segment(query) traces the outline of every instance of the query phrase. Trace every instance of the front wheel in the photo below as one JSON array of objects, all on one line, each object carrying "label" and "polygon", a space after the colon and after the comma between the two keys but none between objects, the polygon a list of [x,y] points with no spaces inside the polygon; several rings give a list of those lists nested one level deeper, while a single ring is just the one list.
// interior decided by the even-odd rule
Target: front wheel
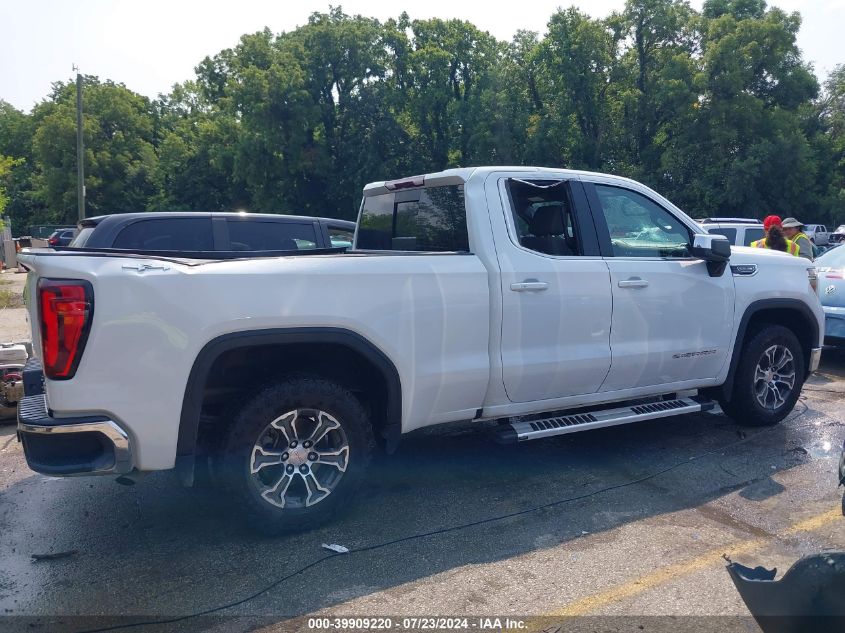
[{"label": "front wheel", "polygon": [[799,397],[805,377],[805,365],[801,345],[793,332],[785,327],[776,325],[766,325],[742,345],[738,368],[734,376],[733,390],[730,400],[720,398],[720,404],[725,412],[739,424],[750,426],[764,426],[777,424],[791,412]]},{"label": "front wheel", "polygon": [[264,533],[271,534],[311,528],[335,515],[349,502],[359,485],[370,459],[374,443],[372,429],[360,403],[350,392],[335,383],[315,378],[291,378],[266,387],[248,402],[236,416],[223,457],[223,476],[245,510],[252,527]]}]

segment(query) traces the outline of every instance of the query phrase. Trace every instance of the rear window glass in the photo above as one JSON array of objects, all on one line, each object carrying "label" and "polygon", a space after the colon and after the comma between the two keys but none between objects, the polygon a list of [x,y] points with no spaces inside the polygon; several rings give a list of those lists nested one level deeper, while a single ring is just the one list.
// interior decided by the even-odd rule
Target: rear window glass
[{"label": "rear window glass", "polygon": [[713,228],[709,230],[710,235],[711,234],[721,235],[727,238],[732,244],[736,244],[737,229],[733,228]]},{"label": "rear window glass", "polygon": [[119,233],[113,245],[114,248],[138,250],[191,251],[210,251],[214,250],[210,218],[166,218],[145,220],[135,222],[124,229]]},{"label": "rear window glass", "polygon": [[745,230],[744,241],[744,246],[750,246],[752,242],[762,239],[764,236],[764,229],[760,228],[748,228]]},{"label": "rear window glass", "polygon": [[86,243],[93,232],[95,227],[86,227],[82,228],[75,238],[70,242],[69,246],[76,247],[83,247]]},{"label": "rear window glass", "polygon": [[317,240],[314,224],[265,221],[258,221],[247,219],[228,219],[227,223],[229,234],[230,248],[234,251],[267,251],[290,250],[305,250],[317,248]]},{"label": "rear window glass", "polygon": [[350,230],[334,228],[329,227],[330,240],[333,247],[351,247],[353,240],[354,232]]},{"label": "rear window glass", "polygon": [[469,252],[464,193],[463,185],[454,185],[391,193],[375,196],[365,197],[358,230],[356,248],[368,250],[419,251],[430,252]]}]

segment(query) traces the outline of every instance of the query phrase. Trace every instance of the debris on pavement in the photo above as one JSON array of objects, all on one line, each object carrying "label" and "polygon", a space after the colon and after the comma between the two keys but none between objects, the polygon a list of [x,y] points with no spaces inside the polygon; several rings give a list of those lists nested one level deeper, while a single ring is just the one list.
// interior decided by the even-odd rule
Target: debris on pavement
[{"label": "debris on pavement", "polygon": [[31,554],[32,561],[35,562],[45,561],[56,560],[67,558],[76,555],[78,552],[78,550],[69,550],[60,552],[44,554]]},{"label": "debris on pavement", "polygon": [[322,548],[341,554],[348,553],[349,549],[341,545],[335,544],[327,544],[323,543]]},{"label": "debris on pavement", "polygon": [[840,626],[845,622],[845,552],[806,556],[795,563],[780,580],[775,581],[776,569],[770,570],[763,567],[749,568],[724,558],[728,561],[727,570],[743,600],[764,633],[802,633],[841,630]]}]

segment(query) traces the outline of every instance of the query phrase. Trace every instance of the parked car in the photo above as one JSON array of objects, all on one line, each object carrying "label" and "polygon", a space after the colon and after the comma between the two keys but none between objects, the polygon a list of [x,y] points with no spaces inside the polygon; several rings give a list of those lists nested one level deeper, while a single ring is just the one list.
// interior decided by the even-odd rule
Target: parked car
[{"label": "parked car", "polygon": [[838,244],[845,241],[845,224],[838,226],[834,232],[830,233],[829,238],[829,242]]},{"label": "parked car", "polygon": [[845,247],[838,245],[816,259],[815,264],[817,269],[819,294],[825,315],[825,343],[833,345],[845,345]]},{"label": "parked car", "polygon": [[133,250],[180,252],[207,252],[218,251],[239,252],[303,250],[351,246],[355,228],[355,222],[326,218],[269,214],[237,213],[157,212],[117,214],[87,218],[80,222],[78,235],[69,245],[74,248],[111,248]]},{"label": "parked car", "polygon": [[766,235],[761,221],[755,219],[737,218],[705,218],[697,221],[708,233],[720,235],[727,237],[731,244],[738,246],[750,246],[752,242],[761,239]]},{"label": "parked car", "polygon": [[60,229],[55,231],[48,237],[47,241],[50,247],[59,246],[68,246],[74,238],[76,233],[76,229],[71,228],[69,229]]},{"label": "parked car", "polygon": [[[824,315],[806,261],[773,250],[732,248],[725,237],[708,234],[672,203],[634,180],[594,173],[529,167],[484,167],[451,170],[365,186],[353,250],[328,255],[313,251],[244,258],[222,253],[187,260],[137,248],[129,252],[31,251],[20,256],[29,270],[29,315],[41,362],[28,362],[18,428],[30,469],[52,475],[126,473],[174,469],[187,485],[207,464],[255,528],[268,532],[306,528],[334,516],[352,498],[377,445],[392,454],[404,433],[445,422],[498,421],[491,431],[499,442],[510,443],[713,409],[716,402],[740,425],[774,425],[792,412],[807,375],[819,366]],[[130,242],[160,248],[155,231],[149,242]]]},{"label": "parked car", "polygon": [[824,246],[828,244],[830,235],[825,225],[815,224],[809,224],[805,226],[804,233],[809,237],[812,242],[818,246]]}]

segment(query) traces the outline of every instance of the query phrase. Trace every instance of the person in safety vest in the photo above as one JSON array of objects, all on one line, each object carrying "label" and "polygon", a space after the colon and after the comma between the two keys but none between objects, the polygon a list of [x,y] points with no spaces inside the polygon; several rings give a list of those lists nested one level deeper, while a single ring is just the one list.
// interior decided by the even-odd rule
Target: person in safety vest
[{"label": "person in safety vest", "polygon": [[794,256],[799,256],[799,250],[797,245],[786,238],[783,231],[781,217],[774,215],[770,215],[765,218],[763,224],[766,231],[766,237],[751,243],[752,247],[771,249],[789,253]]},{"label": "person in safety vest", "polygon": [[797,245],[799,249],[799,255],[814,262],[814,251],[813,244],[809,237],[803,231],[804,227],[803,223],[792,217],[783,220],[782,225],[785,237]]}]

